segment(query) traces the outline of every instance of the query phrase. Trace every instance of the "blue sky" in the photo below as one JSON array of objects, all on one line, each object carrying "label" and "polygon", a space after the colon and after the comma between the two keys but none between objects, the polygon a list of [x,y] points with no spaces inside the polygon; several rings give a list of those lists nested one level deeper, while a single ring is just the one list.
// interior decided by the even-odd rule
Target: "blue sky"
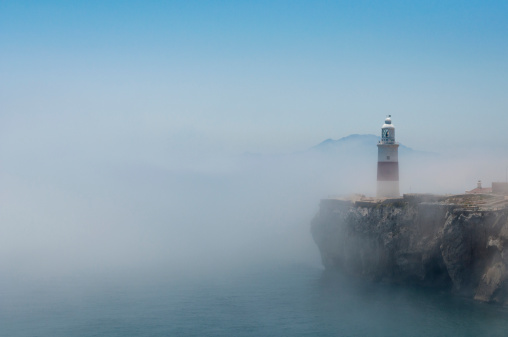
[{"label": "blue sky", "polygon": [[506,96],[508,85],[508,1],[135,1],[0,1],[0,149],[5,153],[71,152],[73,147],[89,153],[101,152],[104,157],[127,155],[132,152],[141,157],[202,155],[217,154],[233,155],[245,152],[285,153],[308,148],[328,138],[336,139],[354,133],[379,133],[385,114],[392,114],[399,141],[416,149],[435,152],[468,148],[472,146],[504,148],[508,140],[508,104]]}]

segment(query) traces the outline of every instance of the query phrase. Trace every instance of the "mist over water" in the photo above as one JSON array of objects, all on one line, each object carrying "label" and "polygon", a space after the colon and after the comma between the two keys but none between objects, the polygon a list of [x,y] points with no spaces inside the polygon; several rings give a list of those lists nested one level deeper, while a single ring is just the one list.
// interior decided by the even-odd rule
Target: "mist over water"
[{"label": "mist over water", "polygon": [[[310,1],[163,1],[151,2],[57,1],[45,0],[36,2],[0,1],[0,336],[225,336],[343,335],[352,336],[502,335],[507,330],[504,310],[455,300],[430,292],[357,282],[323,273],[319,252],[310,235],[310,224],[322,198],[358,193],[373,196],[376,191],[377,138],[385,115],[392,113],[399,143],[411,148],[399,148],[400,186],[401,193],[461,193],[474,187],[480,178],[485,186],[507,179],[506,114],[508,8],[503,1],[434,2]],[[327,138],[344,139],[317,144]]]},{"label": "mist over water", "polygon": [[[51,146],[41,147],[16,155],[4,152],[2,182],[2,221],[4,228],[1,265],[11,271],[2,275],[13,274],[50,276],[81,271],[113,273],[117,270],[155,269],[199,271],[284,259],[317,258],[308,231],[308,224],[317,207],[317,201],[322,193],[316,184],[301,177],[302,169],[285,169],[280,159],[256,160],[251,164],[248,158],[217,157],[189,167],[172,163],[170,154],[166,161],[152,162],[136,156],[105,159],[103,147],[96,147],[97,154],[74,155],[70,158],[59,153],[74,153],[72,138],[70,144],[60,145],[56,155]],[[126,150],[120,146],[119,152]]]},{"label": "mist over water", "polygon": [[[0,267],[8,271],[1,275],[37,275],[47,277],[73,272],[108,273],[152,269],[193,273],[253,264],[301,262],[319,266],[319,255],[309,233],[309,223],[318,208],[319,198],[356,193],[375,195],[377,146],[351,144],[329,151],[306,150],[280,155],[247,154],[235,155],[189,153],[186,158],[164,150],[165,146],[148,134],[137,134],[139,141],[135,142],[124,132],[114,131],[111,139],[99,130],[90,126],[90,132],[99,135],[88,144],[81,143],[81,132],[65,131],[66,141],[48,136],[61,130],[44,125],[5,134],[1,149],[2,168],[0,172],[3,234],[0,238]],[[474,156],[461,153],[453,154],[420,153],[414,151],[400,157],[401,193],[459,193],[474,188],[478,179],[483,179],[485,187],[492,181],[502,181],[508,164],[502,152],[475,151]],[[23,143],[28,134],[32,138]]]},{"label": "mist over water", "polygon": [[142,279],[127,278],[120,282],[106,278],[84,282],[78,278],[65,286],[45,285],[17,292],[1,293],[0,321],[3,334],[11,336],[84,336],[97,335],[120,336],[161,336],[174,335],[197,336],[278,336],[282,335],[323,336],[505,336],[508,325],[506,309],[456,298],[449,294],[418,288],[404,288],[353,280],[340,274],[323,272],[320,268],[296,265],[290,266],[251,268],[229,273],[218,272],[184,280],[176,280],[162,277]]},{"label": "mist over water", "polygon": [[[353,193],[375,195],[377,148],[348,145],[331,151],[308,150],[278,155],[252,154],[231,155],[188,152],[187,156],[167,151],[157,137],[140,134],[136,143],[123,132],[114,134],[125,141],[108,139],[99,129],[89,128],[99,138],[83,144],[80,135],[67,130],[62,142],[59,128],[44,126],[4,134],[1,148],[0,193],[2,233],[0,237],[0,289],[3,333],[11,336],[52,335],[162,335],[280,335],[286,333],[317,335],[375,335],[379,328],[396,331],[392,335],[419,335],[437,321],[449,330],[461,320],[444,310],[447,319],[441,321],[440,294],[428,299],[416,291],[366,285],[362,288],[353,287],[345,277],[331,278],[322,270],[319,253],[310,234],[310,223],[322,198]],[[413,153],[400,157],[401,192],[459,193],[474,187],[478,178],[496,180],[503,171],[503,156],[483,153],[478,160],[453,155]],[[492,322],[505,329],[504,312],[486,310],[494,316],[473,323],[473,331],[482,331]],[[490,315],[474,304],[470,317]],[[407,316],[407,325],[392,324],[398,315]],[[364,315],[375,318],[364,326]],[[386,310],[395,310],[397,314],[387,315]],[[460,310],[452,303],[449,311]],[[418,327],[420,317],[425,324]]]}]

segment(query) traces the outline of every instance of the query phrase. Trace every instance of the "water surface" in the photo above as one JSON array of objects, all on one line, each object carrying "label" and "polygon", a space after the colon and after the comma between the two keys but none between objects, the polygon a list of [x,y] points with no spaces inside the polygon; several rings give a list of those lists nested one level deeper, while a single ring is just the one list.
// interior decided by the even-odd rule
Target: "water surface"
[{"label": "water surface", "polygon": [[54,280],[3,282],[0,295],[0,336],[7,336],[506,336],[508,329],[508,310],[498,306],[484,304],[452,296],[446,293],[414,288],[392,286],[354,280],[339,274],[325,272],[322,268],[303,265],[232,270],[213,274],[186,277],[157,273],[134,276],[127,273],[121,276],[70,277]]}]

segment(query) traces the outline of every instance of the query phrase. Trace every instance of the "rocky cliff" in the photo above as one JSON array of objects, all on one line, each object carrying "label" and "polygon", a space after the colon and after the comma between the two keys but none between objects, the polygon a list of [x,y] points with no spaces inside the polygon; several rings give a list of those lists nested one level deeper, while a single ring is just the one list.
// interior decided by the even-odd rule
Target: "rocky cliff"
[{"label": "rocky cliff", "polygon": [[421,195],[405,195],[404,198],[388,200],[348,200],[326,199],[321,201],[319,212],[312,221],[312,235],[320,250],[324,266],[328,269],[337,268],[349,273],[374,280],[443,288],[482,301],[508,304],[508,253],[503,247],[508,245],[508,211],[505,198],[485,195],[443,196]]}]

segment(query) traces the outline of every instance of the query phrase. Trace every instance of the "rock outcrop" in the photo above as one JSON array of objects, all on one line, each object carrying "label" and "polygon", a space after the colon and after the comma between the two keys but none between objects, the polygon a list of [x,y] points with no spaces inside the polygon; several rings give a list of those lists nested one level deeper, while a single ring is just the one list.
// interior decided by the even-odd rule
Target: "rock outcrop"
[{"label": "rock outcrop", "polygon": [[504,203],[496,202],[503,199],[488,196],[455,196],[405,195],[404,198],[379,201],[352,201],[332,199],[321,200],[320,210],[311,223],[313,237],[320,250],[323,263],[327,269],[340,269],[348,273],[375,280],[442,288],[482,301],[508,304],[508,251],[504,252],[504,247],[508,247],[508,210]]}]

